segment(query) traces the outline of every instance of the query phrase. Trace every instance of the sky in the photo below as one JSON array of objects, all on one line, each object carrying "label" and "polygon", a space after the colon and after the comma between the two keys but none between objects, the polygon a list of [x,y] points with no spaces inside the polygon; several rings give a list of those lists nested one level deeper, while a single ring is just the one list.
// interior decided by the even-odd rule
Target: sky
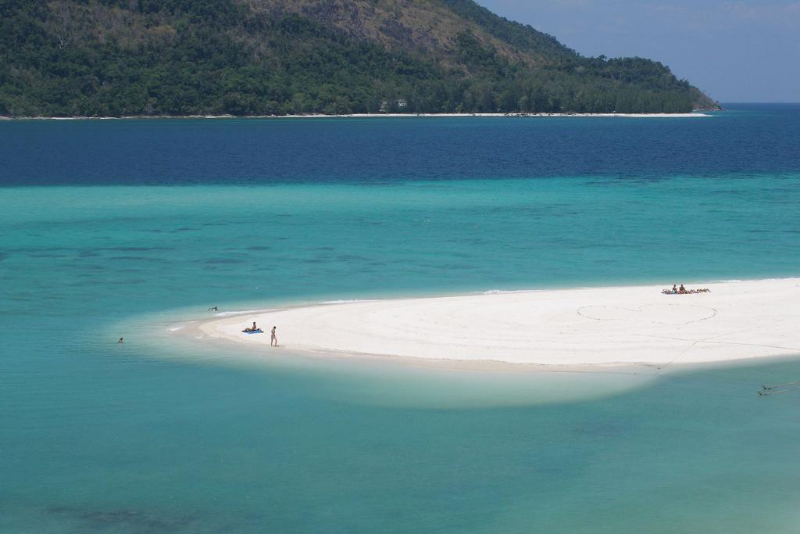
[{"label": "sky", "polygon": [[638,56],[657,60],[669,66],[678,77],[687,79],[714,99],[723,102],[800,102],[800,0],[664,0],[660,1],[636,0],[476,0],[480,4],[509,19],[528,24],[539,30],[557,37],[561,42],[585,56]]}]

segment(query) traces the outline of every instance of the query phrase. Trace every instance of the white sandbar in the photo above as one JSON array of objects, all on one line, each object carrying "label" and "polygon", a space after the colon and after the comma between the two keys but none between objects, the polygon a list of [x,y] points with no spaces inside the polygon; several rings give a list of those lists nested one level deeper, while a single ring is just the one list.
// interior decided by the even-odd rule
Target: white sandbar
[{"label": "white sandbar", "polygon": [[[659,286],[648,286],[529,291],[434,298],[380,300],[329,304],[212,319],[198,325],[201,336],[263,346],[269,351],[269,328],[276,324],[281,346],[295,350],[432,359],[503,362],[548,365],[586,365],[700,363],[800,354],[800,278],[687,285],[687,288],[708,287],[712,292],[689,295],[663,295]],[[248,336],[240,331],[256,320],[266,333]]]}]

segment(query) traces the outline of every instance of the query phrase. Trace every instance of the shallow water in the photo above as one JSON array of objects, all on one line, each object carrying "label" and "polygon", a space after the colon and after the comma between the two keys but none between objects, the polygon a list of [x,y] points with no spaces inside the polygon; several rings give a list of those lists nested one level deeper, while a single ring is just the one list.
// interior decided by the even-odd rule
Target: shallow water
[{"label": "shallow water", "polygon": [[257,364],[229,349],[185,343],[168,329],[216,304],[224,311],[343,299],[531,288],[797,276],[800,272],[800,165],[797,147],[800,107],[747,107],[710,119],[627,120],[623,119],[331,121],[0,122],[0,511],[0,532],[614,532],[796,532],[800,494],[798,391],[758,398],[760,386],[799,379],[800,359],[664,374],[492,373],[407,367],[384,362],[310,359],[266,353]]}]

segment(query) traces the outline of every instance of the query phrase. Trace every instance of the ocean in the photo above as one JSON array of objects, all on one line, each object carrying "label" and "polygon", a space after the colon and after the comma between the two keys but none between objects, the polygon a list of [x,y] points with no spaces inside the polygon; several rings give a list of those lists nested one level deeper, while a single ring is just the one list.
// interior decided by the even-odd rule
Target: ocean
[{"label": "ocean", "polygon": [[800,520],[799,391],[758,397],[760,386],[800,380],[800,360],[770,360],[668,374],[505,372],[415,368],[394,363],[267,353],[261,363],[219,346],[191,343],[170,332],[186,320],[213,316],[211,305],[225,312],[341,300],[471,293],[502,290],[750,279],[800,276],[800,105],[739,104],[706,118],[481,118],[0,121],[0,533],[304,533],[725,532],[796,532]]}]

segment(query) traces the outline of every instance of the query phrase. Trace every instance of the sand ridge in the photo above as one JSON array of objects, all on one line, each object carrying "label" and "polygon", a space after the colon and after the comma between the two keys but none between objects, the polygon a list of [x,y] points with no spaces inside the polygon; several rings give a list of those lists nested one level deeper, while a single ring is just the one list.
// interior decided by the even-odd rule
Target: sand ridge
[{"label": "sand ridge", "polygon": [[[361,354],[440,360],[483,361],[547,365],[584,365],[645,364],[664,366],[674,363],[703,363],[800,354],[800,278],[784,279],[691,284],[686,287],[708,287],[712,292],[688,295],[663,295],[663,286],[647,286],[525,291],[444,297],[359,301],[316,305],[209,319],[198,324],[200,336],[269,347],[269,328],[277,326],[281,346],[300,351]],[[240,331],[255,320],[267,334],[247,335]]]}]

